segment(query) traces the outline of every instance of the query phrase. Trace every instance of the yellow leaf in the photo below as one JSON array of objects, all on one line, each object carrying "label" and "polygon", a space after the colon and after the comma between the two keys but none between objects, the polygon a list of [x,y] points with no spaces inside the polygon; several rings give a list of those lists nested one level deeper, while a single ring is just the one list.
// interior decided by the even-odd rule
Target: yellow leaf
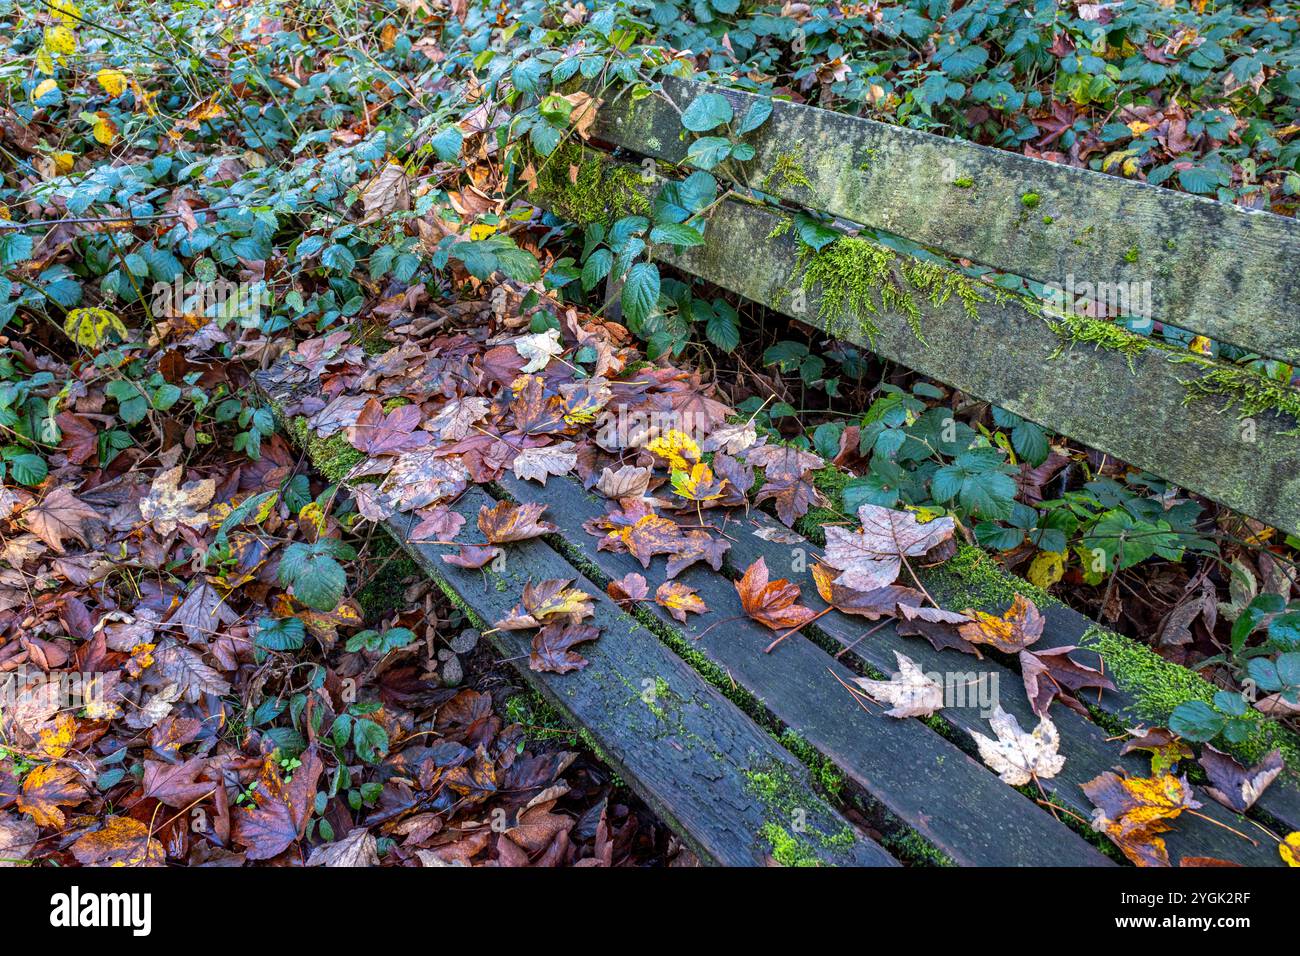
[{"label": "yellow leaf", "polygon": [[68,311],[63,328],[77,345],[96,350],[112,335],[122,342],[128,337],[128,331],[120,318],[110,311],[102,308],[79,308]]},{"label": "yellow leaf", "polygon": [[1289,867],[1300,867],[1300,831],[1296,831],[1289,834],[1279,845],[1279,854]]},{"label": "yellow leaf", "polygon": [[324,534],[326,523],[326,513],[323,507],[318,503],[314,501],[308,503],[299,511],[298,518],[300,525],[312,528],[318,538]]},{"label": "yellow leaf", "polygon": [[50,0],[46,5],[53,15],[64,23],[73,24],[80,22],[81,11],[78,5],[69,0]]},{"label": "yellow leaf", "polygon": [[55,79],[46,79],[37,85],[32,92],[32,98],[33,102],[39,101],[44,96],[59,89],[58,84]]},{"label": "yellow leaf", "polygon": [[58,151],[53,154],[57,172],[61,175],[65,175],[73,170],[75,161],[75,154],[65,151]]},{"label": "yellow leaf", "polygon": [[382,50],[389,50],[393,48],[397,35],[397,29],[396,25],[392,23],[387,23],[381,30],[380,38]]},{"label": "yellow leaf", "polygon": [[44,74],[51,75],[55,73],[55,68],[52,57],[46,48],[43,46],[37,51],[36,58],[36,67],[39,72]]},{"label": "yellow leaf", "polygon": [[690,462],[699,460],[701,451],[697,443],[684,432],[677,430],[669,430],[646,445],[648,450],[669,462],[671,470],[686,471],[690,466]]},{"label": "yellow leaf", "polygon": [[96,74],[96,79],[100,86],[111,96],[115,97],[119,96],[125,91],[127,84],[127,78],[121,71],[109,69],[102,69]]},{"label": "yellow leaf", "polygon": [[96,111],[92,135],[96,141],[106,146],[112,144],[117,133],[117,126],[104,111]]},{"label": "yellow leaf", "polygon": [[1210,340],[1204,336],[1198,335],[1193,338],[1188,347],[1190,351],[1203,355],[1211,355],[1212,350]]},{"label": "yellow leaf", "polygon": [[470,240],[479,241],[488,238],[497,231],[497,226],[481,223],[476,223],[470,227],[469,236]]},{"label": "yellow leaf", "polygon": [[43,754],[52,758],[59,758],[64,756],[71,748],[77,729],[77,724],[74,718],[68,714],[60,714],[55,717],[53,726],[41,729],[38,735],[38,745]]},{"label": "yellow leaf", "polygon": [[66,56],[75,52],[77,48],[77,42],[75,34],[67,26],[57,26],[46,29],[44,37],[45,46],[54,53]]},{"label": "yellow leaf", "polygon": [[1035,586],[1045,590],[1062,579],[1064,574],[1065,556],[1062,552],[1052,552],[1044,551],[1037,555],[1031,563],[1028,573],[1028,578]]}]

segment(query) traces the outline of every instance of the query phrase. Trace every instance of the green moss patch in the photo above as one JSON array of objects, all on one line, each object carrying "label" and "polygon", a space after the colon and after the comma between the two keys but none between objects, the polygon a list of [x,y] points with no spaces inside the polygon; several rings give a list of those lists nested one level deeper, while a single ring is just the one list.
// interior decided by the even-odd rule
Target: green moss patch
[{"label": "green moss patch", "polygon": [[532,197],[559,215],[585,227],[593,222],[605,222],[631,214],[648,214],[650,206],[638,174],[625,166],[601,159],[599,154],[588,152],[576,144],[565,144],[538,165],[537,186],[532,192]]}]

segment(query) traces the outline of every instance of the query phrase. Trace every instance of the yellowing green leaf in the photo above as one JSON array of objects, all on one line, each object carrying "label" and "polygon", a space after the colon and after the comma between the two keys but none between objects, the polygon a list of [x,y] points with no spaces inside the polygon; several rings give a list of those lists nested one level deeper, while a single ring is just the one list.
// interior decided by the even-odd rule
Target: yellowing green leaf
[{"label": "yellowing green leaf", "polygon": [[66,56],[75,52],[77,48],[77,42],[76,37],[72,30],[65,26],[56,26],[46,29],[44,37],[45,45],[51,52]]},{"label": "yellowing green leaf", "polygon": [[98,350],[111,335],[115,336],[119,342],[128,338],[128,331],[121,319],[107,309],[97,308],[78,308],[68,312],[64,325],[64,329],[77,345]]},{"label": "yellowing green leaf", "polygon": [[1064,574],[1065,556],[1062,552],[1049,552],[1045,551],[1037,555],[1031,563],[1028,573],[1028,578],[1036,587],[1045,590],[1061,580]]},{"label": "yellowing green leaf", "polygon": [[125,90],[127,83],[127,78],[121,71],[110,69],[102,69],[96,74],[96,79],[100,86],[110,95],[114,97],[120,96]]}]

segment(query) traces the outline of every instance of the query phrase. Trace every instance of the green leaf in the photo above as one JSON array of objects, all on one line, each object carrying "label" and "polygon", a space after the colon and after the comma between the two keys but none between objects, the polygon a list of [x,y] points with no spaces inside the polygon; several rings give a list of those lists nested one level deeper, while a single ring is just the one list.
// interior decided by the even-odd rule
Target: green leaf
[{"label": "green leaf", "polygon": [[14,480],[24,485],[33,486],[39,485],[48,474],[48,466],[44,459],[34,453],[22,453],[9,458],[7,462]]},{"label": "green leaf", "polygon": [[[279,582],[285,586],[291,586],[296,597],[304,604],[316,610],[330,612],[336,609],[343,597],[347,583],[346,572],[334,557],[347,554],[339,547],[343,542],[326,538],[310,544],[299,542],[289,545],[282,555],[278,571]],[[350,547],[343,545],[347,552],[353,551]]]},{"label": "green leaf", "polygon": [[660,278],[657,266],[651,263],[642,262],[634,265],[629,271],[621,294],[621,305],[624,316],[634,323],[640,323],[650,316],[657,306],[660,292]]},{"label": "green leaf", "polygon": [[734,313],[728,314],[716,311],[707,321],[705,328],[706,338],[714,345],[726,353],[732,352],[740,344],[740,332],[738,318]]},{"label": "green leaf", "polygon": [[705,240],[698,230],[686,224],[669,223],[656,226],[650,232],[650,242],[670,244],[679,247],[689,247],[702,244]]},{"label": "green leaf", "polygon": [[682,124],[685,128],[693,132],[706,132],[730,122],[735,114],[729,101],[723,95],[707,92],[699,95],[684,111],[681,118]]},{"label": "green leaf", "polygon": [[1227,722],[1226,718],[1202,701],[1188,701],[1175,707],[1169,718],[1169,729],[1187,740],[1202,743],[1212,740],[1223,730]]},{"label": "green leaf", "polygon": [[724,137],[714,136],[707,136],[692,142],[684,160],[689,164],[705,170],[711,169],[727,158],[731,150],[731,142]]},{"label": "green leaf", "polygon": [[379,723],[363,718],[358,718],[353,728],[352,738],[358,757],[363,761],[372,765],[380,763],[388,753],[389,741],[387,733]]},{"label": "green leaf", "polygon": [[612,252],[606,248],[601,248],[594,251],[588,258],[583,267],[581,279],[582,288],[586,291],[590,291],[609,274],[613,261]]},{"label": "green leaf", "polygon": [[737,129],[738,135],[744,135],[760,127],[769,117],[772,111],[772,101],[766,97],[761,97],[753,102],[747,111]]},{"label": "green leaf", "polygon": [[255,642],[256,646],[265,650],[276,651],[284,651],[300,649],[305,645],[305,628],[302,621],[293,617],[277,619],[264,617],[259,619]]}]

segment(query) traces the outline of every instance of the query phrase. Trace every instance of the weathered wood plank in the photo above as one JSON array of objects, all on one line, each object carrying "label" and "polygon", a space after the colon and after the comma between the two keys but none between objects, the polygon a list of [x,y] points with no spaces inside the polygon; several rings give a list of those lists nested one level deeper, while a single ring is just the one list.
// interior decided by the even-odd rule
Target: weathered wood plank
[{"label": "weathered wood plank", "polygon": [[[752,866],[770,863],[778,840],[801,859],[839,865],[897,866],[896,859],[853,827],[814,792],[805,767],[740,710],[543,542],[536,539],[510,545],[502,571],[467,570],[446,564],[439,557],[455,548],[408,541],[414,518],[399,514],[385,524],[390,533],[454,600],[484,622],[499,620],[517,604],[526,582],[558,578],[575,579],[575,586],[596,597],[593,624],[602,629],[599,640],[579,646],[589,665],[565,675],[532,671],[527,665],[533,631],[498,631],[485,636],[507,661],[575,727],[586,729],[606,760],[666,823],[674,828],[706,864]],[[470,487],[452,506],[472,528],[481,507],[496,503],[482,488]],[[257,382],[276,404],[287,399],[265,374]],[[799,809],[804,832],[796,832],[789,808]],[[770,791],[773,779],[784,787],[779,801],[773,801]]]},{"label": "weathered wood plank", "polygon": [[[675,579],[698,590],[711,612],[680,624],[652,599],[643,605],[663,626],[682,636],[764,706],[774,716],[805,739],[875,799],[961,865],[1099,866],[1110,862],[1078,836],[1013,789],[1006,787],[980,764],[918,720],[898,720],[859,706],[831,675],[848,682],[855,675],[819,647],[797,636],[778,655],[760,653],[774,634],[744,618],[736,590],[728,579],[699,563]],[[579,530],[585,521],[604,514],[604,506],[573,481],[554,478],[544,489],[506,474],[500,484],[517,501],[544,501],[548,519],[571,532],[564,539],[609,580],[633,572],[647,574],[653,589],[662,577],[646,571],[632,555],[596,550],[597,539]]]},{"label": "weathered wood plank", "polygon": [[[924,638],[900,636],[891,622],[863,640],[857,641],[872,625],[833,610],[817,620],[816,627],[843,645],[855,644],[850,653],[883,672],[895,672],[895,650],[912,658],[924,671],[957,675],[968,687],[996,687],[998,703],[1027,729],[1037,724],[1018,673],[992,659],[980,660],[953,650],[935,651]],[[1094,807],[1080,789],[1080,785],[1116,767],[1134,776],[1150,775],[1149,761],[1138,754],[1120,756],[1120,743],[1108,740],[1101,728],[1057,703],[1049,713],[1059,730],[1065,765],[1057,778],[1042,781],[1043,786],[1072,811],[1088,818]],[[1174,864],[1183,856],[1210,856],[1258,866],[1281,865],[1274,843],[1243,817],[1228,811],[1200,790],[1201,813],[1256,838],[1256,845],[1207,821],[1183,814],[1165,839]],[[809,542],[775,543],[753,533],[764,528],[788,531],[764,513],[754,510],[749,517],[727,524],[733,544],[726,558],[732,574],[760,557],[802,587],[802,603],[818,611],[825,609],[809,571],[790,571],[795,549],[802,551],[809,568],[817,548]],[[979,700],[968,700],[965,706],[949,706],[939,713],[954,726],[966,732],[990,733],[987,721],[981,716]]]},{"label": "weathered wood plank", "polygon": [[[1293,307],[1300,295],[1300,222],[1086,170],[1064,166],[958,140],[783,101],[774,101],[770,120],[747,138],[758,154],[742,168],[748,183],[787,200],[1044,283],[1125,285],[1149,282],[1153,316],[1231,344],[1294,363],[1300,362],[1300,327]],[[610,98],[597,115],[596,135],[627,149],[676,164],[684,158],[687,148],[677,111],[657,95],[635,101],[628,95]],[[757,96],[688,80],[668,78],[663,91],[683,108],[704,90],[724,94],[742,117]]]},{"label": "weathered wood plank", "polygon": [[[891,312],[871,317],[880,330],[871,341],[858,316],[849,312],[820,316],[821,295],[813,289],[797,317],[835,337],[870,349],[881,355],[1291,533],[1300,533],[1300,438],[1286,433],[1297,427],[1291,419],[1269,410],[1245,425],[1211,399],[1198,399],[1185,406],[1185,382],[1201,374],[1195,366],[1174,363],[1165,350],[1153,347],[1132,357],[1082,344],[1067,348],[1042,318],[1032,314],[1016,301],[981,303],[973,320],[955,296],[939,306],[915,296],[927,345],[919,342],[905,318]],[[713,240],[689,249],[662,248],[662,260],[784,314],[793,314],[792,294],[800,283],[797,240],[788,235],[771,236],[784,223],[777,212],[730,200],[716,207],[708,228]]]}]

